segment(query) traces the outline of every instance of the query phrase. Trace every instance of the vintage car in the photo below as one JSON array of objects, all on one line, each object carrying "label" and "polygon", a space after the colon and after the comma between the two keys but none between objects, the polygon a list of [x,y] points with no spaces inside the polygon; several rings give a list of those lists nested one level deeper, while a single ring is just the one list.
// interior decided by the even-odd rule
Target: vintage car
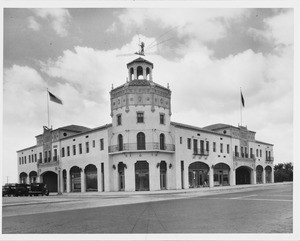
[{"label": "vintage car", "polygon": [[16,196],[28,196],[29,194],[29,189],[30,185],[29,184],[25,184],[24,183],[20,184],[16,184],[15,195]]},{"label": "vintage car", "polygon": [[31,183],[30,185],[29,194],[30,196],[35,195],[35,196],[40,195],[44,196],[44,195],[48,196],[49,194],[49,192],[47,188],[46,184],[42,183]]},{"label": "vintage car", "polygon": [[3,186],[2,187],[2,194],[3,198],[5,196],[15,196],[16,184],[12,183],[13,184],[7,184]]}]

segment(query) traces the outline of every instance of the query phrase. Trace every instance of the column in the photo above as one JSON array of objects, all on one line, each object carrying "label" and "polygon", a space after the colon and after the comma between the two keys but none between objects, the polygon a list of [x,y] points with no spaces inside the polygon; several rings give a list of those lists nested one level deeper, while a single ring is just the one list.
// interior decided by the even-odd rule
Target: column
[{"label": "column", "polygon": [[98,166],[97,167],[97,184],[98,192],[101,192],[102,191],[102,187],[101,174],[101,165],[100,165]]},{"label": "column", "polygon": [[230,184],[231,186],[235,186],[236,184],[236,173],[235,169],[231,169],[230,172]]},{"label": "column", "polygon": [[250,183],[255,184],[256,184],[256,170],[255,169],[251,172],[253,173],[252,178],[252,182]]},{"label": "column", "polygon": [[209,173],[209,186],[210,188],[214,187],[214,171],[213,167],[211,167]]},{"label": "column", "polygon": [[264,170],[263,168],[262,175],[262,183],[265,184],[266,182],[265,168]]},{"label": "column", "polygon": [[271,183],[274,183],[274,169],[272,167],[271,174]]},{"label": "column", "polygon": [[125,181],[125,191],[135,191],[135,170],[134,163],[130,162],[125,162],[127,168],[124,169]]},{"label": "column", "polygon": [[40,180],[40,176],[38,175],[37,174],[36,181],[38,183],[42,182]]},{"label": "column", "polygon": [[63,190],[63,180],[62,175],[62,171],[59,167],[58,172],[58,195],[61,195]]},{"label": "column", "polygon": [[66,190],[68,194],[70,191],[71,184],[70,175],[70,170],[66,169]]},{"label": "column", "polygon": [[31,183],[29,181],[29,176],[27,176],[25,180],[26,180],[26,184],[27,184]]},{"label": "column", "polygon": [[187,161],[185,161],[184,164],[184,189],[188,189],[189,187],[189,171],[187,163]]},{"label": "column", "polygon": [[81,192],[85,192],[86,190],[86,188],[85,185],[86,187],[85,182],[85,174],[84,169],[81,169]]}]

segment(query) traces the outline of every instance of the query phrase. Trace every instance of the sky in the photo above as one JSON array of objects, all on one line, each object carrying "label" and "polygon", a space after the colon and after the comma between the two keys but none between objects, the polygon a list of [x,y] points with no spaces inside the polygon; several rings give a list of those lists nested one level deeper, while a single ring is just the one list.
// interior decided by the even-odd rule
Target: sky
[{"label": "sky", "polygon": [[[47,88],[63,101],[63,106],[50,102],[50,124],[54,129],[71,124],[81,125],[92,128],[111,123],[109,90],[126,82],[127,72],[126,64],[139,56],[132,53],[138,51],[138,45],[142,40],[145,44],[145,58],[154,64],[153,81],[164,86],[169,85],[172,92],[172,121],[183,123],[200,127],[218,123],[223,123],[235,126],[241,124],[256,132],[256,140],[274,144],[274,164],[293,161],[293,139],[294,31],[294,10],[290,8],[106,8],[5,8],[3,15],[3,143],[2,182],[17,182],[17,156],[16,151],[36,144],[35,136],[41,134],[47,124]],[[245,100],[245,107],[240,112],[240,88]]]}]

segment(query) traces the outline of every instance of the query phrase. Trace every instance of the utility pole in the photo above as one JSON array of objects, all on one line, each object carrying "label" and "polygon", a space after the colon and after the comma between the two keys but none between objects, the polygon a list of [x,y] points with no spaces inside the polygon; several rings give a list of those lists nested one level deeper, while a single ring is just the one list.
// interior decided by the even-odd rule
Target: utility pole
[{"label": "utility pole", "polygon": [[7,177],[7,185],[8,183],[9,176],[5,176]]}]

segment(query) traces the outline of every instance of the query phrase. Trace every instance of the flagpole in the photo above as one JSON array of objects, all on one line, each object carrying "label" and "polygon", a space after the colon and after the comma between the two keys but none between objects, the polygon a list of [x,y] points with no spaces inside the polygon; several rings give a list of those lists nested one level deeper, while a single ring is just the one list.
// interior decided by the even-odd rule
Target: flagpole
[{"label": "flagpole", "polygon": [[47,107],[48,121],[48,128],[50,128],[49,121],[49,99],[48,94],[49,96],[48,87],[47,90],[47,94],[46,92],[47,96]]},{"label": "flagpole", "polygon": [[[241,127],[242,125],[242,101],[240,101],[240,106],[241,120]],[[242,94],[241,88],[240,86],[240,99],[241,97],[241,92]]]}]

